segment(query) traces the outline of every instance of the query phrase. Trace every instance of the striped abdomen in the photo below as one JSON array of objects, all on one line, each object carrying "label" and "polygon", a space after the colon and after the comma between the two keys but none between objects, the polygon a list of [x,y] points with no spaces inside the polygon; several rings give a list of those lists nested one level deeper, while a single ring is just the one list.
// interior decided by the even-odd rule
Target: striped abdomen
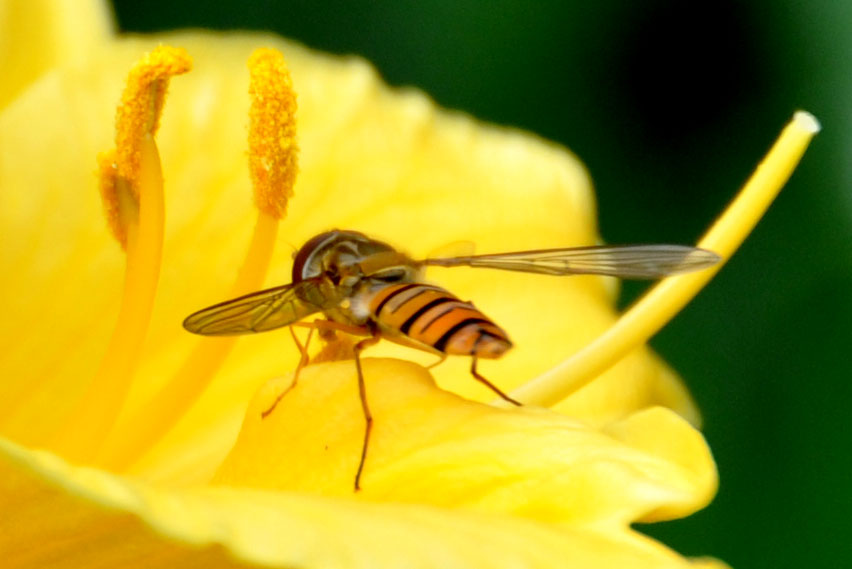
[{"label": "striped abdomen", "polygon": [[462,301],[444,289],[435,286],[415,283],[389,285],[378,291],[369,303],[370,314],[382,328],[403,334],[415,341],[429,346],[442,353],[457,355],[470,355],[486,358],[497,358],[512,346],[505,332],[470,303]]}]

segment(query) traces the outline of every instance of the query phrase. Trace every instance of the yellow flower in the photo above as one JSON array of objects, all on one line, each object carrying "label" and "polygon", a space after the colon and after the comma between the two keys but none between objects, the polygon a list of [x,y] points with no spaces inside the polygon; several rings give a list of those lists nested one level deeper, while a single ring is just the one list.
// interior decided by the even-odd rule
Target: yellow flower
[{"label": "yellow flower", "polygon": [[[235,340],[193,338],[179,327],[187,313],[233,294],[289,281],[290,249],[332,226],[361,230],[420,256],[450,241],[469,239],[485,252],[596,243],[593,197],[583,168],[564,150],[525,134],[482,125],[465,116],[438,110],[420,92],[387,90],[362,60],[327,57],[270,36],[186,33],[134,38],[115,36],[101,3],[40,1],[15,10],[2,24],[4,81],[0,87],[0,266],[4,266],[0,372],[0,550],[6,567],[476,566],[684,567],[720,565],[713,561],[689,561],[629,528],[630,524],[684,516],[704,506],[716,491],[716,472],[709,450],[697,429],[698,414],[675,374],[640,344],[710,278],[712,271],[667,280],[616,323],[613,282],[598,277],[557,278],[436,270],[430,277],[477,304],[509,331],[517,347],[502,360],[481,365],[488,378],[531,405],[508,410],[481,403],[493,395],[470,378],[465,358],[450,359],[430,372],[411,361],[427,362],[411,350],[380,345],[363,364],[376,424],[361,493],[351,491],[363,428],[352,361],[312,364],[267,420],[259,415],[289,382],[299,354],[285,332]],[[812,118],[800,113],[737,201],[702,243],[728,257],[788,176],[817,127]],[[271,51],[252,60],[255,109],[248,120],[249,54],[263,44],[285,53],[298,97],[299,174],[292,201],[281,195],[294,173],[293,154],[267,155],[267,150],[294,148],[287,78]],[[115,144],[116,151],[101,158],[101,175],[114,241],[96,190],[94,156]],[[267,144],[245,146],[247,123]],[[170,76],[173,84],[163,107],[162,91]],[[115,102],[122,101],[113,142]],[[161,41],[187,50],[154,49]]]}]

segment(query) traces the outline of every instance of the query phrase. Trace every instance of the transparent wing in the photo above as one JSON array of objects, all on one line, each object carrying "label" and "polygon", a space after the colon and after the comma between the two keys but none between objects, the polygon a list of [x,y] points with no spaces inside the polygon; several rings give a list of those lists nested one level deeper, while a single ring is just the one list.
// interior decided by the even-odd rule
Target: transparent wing
[{"label": "transparent wing", "polygon": [[429,259],[464,257],[474,256],[476,249],[474,242],[467,240],[460,240],[447,243],[433,249],[427,255]]},{"label": "transparent wing", "polygon": [[190,315],[183,322],[184,328],[193,333],[203,335],[238,335],[266,331],[289,325],[301,319],[335,305],[339,300],[332,287],[323,287],[318,279],[310,279],[300,282],[281,286],[252,293],[205,308]]},{"label": "transparent wing", "polygon": [[462,266],[489,268],[554,275],[597,274],[633,279],[653,279],[708,268],[718,263],[722,258],[712,251],[688,246],[662,244],[664,245],[651,245],[598,246],[540,250],[447,258],[431,258],[423,260],[419,264],[445,267]]}]

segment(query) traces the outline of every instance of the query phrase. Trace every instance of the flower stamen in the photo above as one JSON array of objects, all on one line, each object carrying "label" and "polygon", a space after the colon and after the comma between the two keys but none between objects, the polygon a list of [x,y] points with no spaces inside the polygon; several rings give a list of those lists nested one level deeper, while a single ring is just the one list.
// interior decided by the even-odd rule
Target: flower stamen
[{"label": "flower stamen", "polygon": [[293,188],[298,170],[297,162],[298,152],[295,115],[297,106],[291,78],[282,55],[273,48],[256,49],[249,58],[248,65],[251,71],[250,93],[252,100],[250,111],[249,168],[254,190],[255,203],[260,210],[273,218],[280,219],[285,215],[288,200],[293,194]]},{"label": "flower stamen", "polygon": [[64,430],[55,441],[55,446],[66,456],[79,460],[90,459],[104,441],[104,435],[112,428],[126,398],[150,320],[159,276],[162,251],[164,223],[163,181],[159,155],[154,139],[169,79],[190,69],[192,61],[183,50],[161,46],[145,56],[130,71],[116,117],[116,149],[99,156],[100,187],[105,212],[111,231],[127,253],[123,296],[116,326],[98,370],[69,419],[72,428]]},{"label": "flower stamen", "polygon": [[[258,214],[248,251],[234,283],[226,297],[235,297],[262,288],[275,246],[279,219],[285,214],[288,198],[292,196],[297,169],[298,147],[296,140],[296,96],[282,55],[274,49],[258,49],[249,58],[251,106],[249,136],[249,167]],[[235,344],[236,337],[201,338],[182,366],[160,391],[138,410],[126,424],[133,427],[112,434],[99,463],[115,469],[125,469],[139,458],[169,431],[201,394],[214,376]],[[158,421],[146,420],[157,415]]]},{"label": "flower stamen", "polygon": [[[529,404],[551,406],[559,402],[589,383],[631,351],[649,340],[706,285],[721,268],[720,264],[712,268],[695,273],[667,278],[656,285],[609,329],[583,349],[552,369],[511,392],[511,396]],[[715,251],[725,260],[729,259],[755,226],[791,175],[805,151],[810,141],[821,127],[812,115],[799,110],[781,133],[773,146],[733,202],[700,241],[697,246]]]}]

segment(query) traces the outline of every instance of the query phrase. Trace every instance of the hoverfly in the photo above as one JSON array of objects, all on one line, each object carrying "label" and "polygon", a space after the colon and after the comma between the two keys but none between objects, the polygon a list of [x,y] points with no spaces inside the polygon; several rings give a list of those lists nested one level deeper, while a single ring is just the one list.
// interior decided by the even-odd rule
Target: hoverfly
[{"label": "hoverfly", "polygon": [[[365,348],[383,338],[432,353],[443,359],[448,355],[472,356],[471,374],[502,398],[516,405],[521,405],[478,373],[476,367],[478,358],[496,359],[513,346],[506,332],[469,302],[464,302],[445,289],[425,282],[423,271],[426,266],[468,266],[553,275],[595,274],[635,279],[653,279],[707,268],[719,262],[720,257],[712,251],[687,246],[663,245],[592,246],[415,260],[387,244],[355,231],[333,230],[313,237],[295,254],[291,283],[249,294],[202,309],[186,318],[182,325],[190,332],[202,335],[239,335],[266,331],[292,325],[313,314],[321,313],[327,320],[317,320],[313,326],[325,330],[337,330],[368,336],[355,345],[354,353],[361,401],[366,426],[360,461],[355,478],[355,491],[359,490],[372,425],[359,354]],[[300,369],[307,361],[307,351],[300,345],[303,357],[294,375],[293,388]],[[282,396],[283,392],[263,416],[269,414]]]}]

